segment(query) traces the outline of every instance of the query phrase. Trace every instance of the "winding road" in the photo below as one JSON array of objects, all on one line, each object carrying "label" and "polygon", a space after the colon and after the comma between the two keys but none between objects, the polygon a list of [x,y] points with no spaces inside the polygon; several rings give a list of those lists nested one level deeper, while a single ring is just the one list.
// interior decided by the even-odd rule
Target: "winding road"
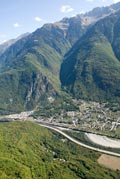
[{"label": "winding road", "polygon": [[50,129],[55,131],[59,133],[71,141],[79,145],[88,149],[92,150],[106,154],[118,157],[120,157],[120,154],[118,153],[112,152],[105,150],[97,148],[90,146],[78,141],[75,139],[71,137],[62,131],[58,129],[58,128],[54,126],[50,126],[49,124],[41,123],[39,121],[39,125]]}]

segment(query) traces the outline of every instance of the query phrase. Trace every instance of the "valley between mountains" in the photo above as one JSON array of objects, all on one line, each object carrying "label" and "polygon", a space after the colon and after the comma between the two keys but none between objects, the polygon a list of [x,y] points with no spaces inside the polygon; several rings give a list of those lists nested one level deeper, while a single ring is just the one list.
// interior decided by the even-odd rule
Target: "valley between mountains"
[{"label": "valley between mountains", "polygon": [[81,99],[102,102],[106,101],[119,102],[120,98],[120,89],[119,85],[120,81],[120,69],[119,38],[120,32],[119,34],[120,3],[106,7],[93,9],[93,10],[85,14],[81,14],[70,18],[65,18],[58,22],[45,24],[34,32],[30,34],[25,34],[14,41],[3,44],[0,48],[1,49],[0,62],[0,109],[1,113],[12,113],[34,109],[37,105],[45,103],[50,96],[56,99],[64,97],[62,93],[66,92],[77,99]]},{"label": "valley between mountains", "polygon": [[120,2],[117,3],[106,7],[96,8],[84,14],[79,14],[70,18],[66,17],[59,21],[45,24],[31,33],[26,33],[15,39],[10,40],[0,45],[0,179],[95,179],[120,179]]}]

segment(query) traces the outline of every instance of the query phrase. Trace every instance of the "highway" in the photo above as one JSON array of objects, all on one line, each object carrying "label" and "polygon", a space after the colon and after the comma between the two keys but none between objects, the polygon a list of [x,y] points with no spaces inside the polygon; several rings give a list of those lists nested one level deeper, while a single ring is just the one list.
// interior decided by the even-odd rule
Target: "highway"
[{"label": "highway", "polygon": [[114,156],[119,157],[120,157],[120,154],[118,153],[113,152],[105,150],[90,146],[78,141],[75,139],[71,137],[62,131],[58,129],[58,128],[47,123],[36,122],[39,124],[39,125],[50,129],[55,131],[59,133],[65,137],[69,140],[75,143],[76,144],[77,144],[88,149],[96,151],[102,153]]}]

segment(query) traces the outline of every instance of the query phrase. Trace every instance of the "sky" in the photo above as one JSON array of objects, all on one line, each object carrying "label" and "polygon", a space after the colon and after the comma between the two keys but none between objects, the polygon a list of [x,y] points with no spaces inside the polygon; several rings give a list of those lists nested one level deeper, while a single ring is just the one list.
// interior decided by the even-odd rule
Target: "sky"
[{"label": "sky", "polygon": [[0,44],[8,40],[8,39],[12,39],[15,38],[20,35],[27,32],[32,32],[41,27],[43,24],[58,21],[65,17],[71,17],[81,13],[84,13],[89,11],[96,7],[99,7],[111,5],[111,4],[119,2],[120,0],[0,0],[0,24],[1,22],[0,31]]}]

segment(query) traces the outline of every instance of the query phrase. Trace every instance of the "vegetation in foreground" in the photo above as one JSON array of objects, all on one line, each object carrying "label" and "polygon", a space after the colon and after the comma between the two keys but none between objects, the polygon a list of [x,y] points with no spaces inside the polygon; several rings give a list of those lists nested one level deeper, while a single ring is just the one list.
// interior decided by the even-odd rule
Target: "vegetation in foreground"
[{"label": "vegetation in foreground", "polygon": [[11,123],[0,123],[0,179],[57,179],[104,179],[102,178],[109,179],[118,179],[120,176],[120,171],[114,171],[105,168],[101,166],[96,162],[100,154],[86,149],[76,145],[72,143],[66,139],[62,136],[56,133],[30,122],[15,122]]}]

